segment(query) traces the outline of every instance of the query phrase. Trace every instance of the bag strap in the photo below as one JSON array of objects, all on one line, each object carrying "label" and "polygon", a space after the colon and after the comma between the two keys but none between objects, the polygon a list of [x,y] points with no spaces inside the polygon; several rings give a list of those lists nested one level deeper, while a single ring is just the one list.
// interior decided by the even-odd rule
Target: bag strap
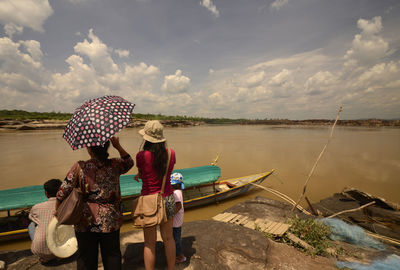
[{"label": "bag strap", "polygon": [[81,167],[81,163],[79,160],[78,164],[78,168],[77,168],[78,170],[76,174],[77,179],[77,183],[76,183],[75,187],[79,187],[83,194],[85,190],[84,185],[84,184],[81,178],[81,174],[83,174],[82,165]]},{"label": "bag strap", "polygon": [[161,195],[163,194],[165,185],[166,179],[168,173],[170,160],[171,152],[170,153],[169,149],[167,149],[167,154],[168,156],[166,169],[163,179],[161,191]]}]

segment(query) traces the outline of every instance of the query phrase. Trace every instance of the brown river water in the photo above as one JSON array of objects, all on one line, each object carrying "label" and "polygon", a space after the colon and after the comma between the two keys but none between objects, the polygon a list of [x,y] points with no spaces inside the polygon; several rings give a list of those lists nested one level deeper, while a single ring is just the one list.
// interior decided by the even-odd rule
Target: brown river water
[{"label": "brown river water", "polygon": [[[204,125],[194,127],[166,128],[164,132],[168,145],[176,151],[177,161],[175,168],[183,168],[208,165],[219,155],[218,164],[222,170],[221,179],[225,179],[239,177],[275,169],[274,174],[266,179],[262,185],[276,189],[297,201],[302,191],[306,179],[329,137],[331,127],[285,126],[274,126]],[[313,203],[340,191],[345,187],[354,187],[376,196],[382,197],[389,201],[400,203],[400,128],[380,128],[336,127],[333,137],[328,146],[308,184],[306,195]],[[74,161],[88,159],[87,149],[73,151],[62,137],[63,130],[41,130],[37,131],[0,131],[0,190],[31,185],[41,185],[47,180],[53,178],[63,179]],[[185,212],[185,221],[208,219],[237,203],[259,196],[280,199],[266,191],[258,189],[235,199],[195,209],[190,209]],[[142,142],[137,128],[128,128],[119,133],[121,144],[134,157]],[[0,250],[29,248],[29,241],[0,242]],[[131,226],[127,222],[120,231],[131,231]],[[117,157],[117,152],[110,147],[110,157]],[[135,167],[130,170],[129,175],[138,172]],[[300,204],[307,206],[304,200]]]}]

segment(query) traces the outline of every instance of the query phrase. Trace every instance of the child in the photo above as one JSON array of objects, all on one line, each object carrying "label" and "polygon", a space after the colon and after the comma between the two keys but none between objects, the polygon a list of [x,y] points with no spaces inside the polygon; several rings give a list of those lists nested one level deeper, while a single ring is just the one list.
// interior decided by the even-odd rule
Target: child
[{"label": "child", "polygon": [[56,257],[49,249],[46,242],[46,238],[47,228],[50,222],[53,217],[53,213],[55,209],[56,205],[56,194],[62,183],[60,179],[52,179],[44,182],[44,188],[45,194],[48,199],[47,201],[37,204],[32,207],[30,212],[29,217],[32,221],[28,228],[28,231],[32,241],[31,249],[32,253],[39,257],[39,262],[44,263],[48,262],[51,260],[56,259]]},{"label": "child", "polygon": [[176,263],[181,263],[186,261],[186,257],[184,255],[182,251],[181,238],[181,227],[183,223],[184,212],[183,201],[182,191],[184,188],[183,178],[182,174],[178,173],[173,173],[171,176],[171,184],[174,190],[174,197],[176,204],[176,214],[173,219],[173,234],[176,246]]}]

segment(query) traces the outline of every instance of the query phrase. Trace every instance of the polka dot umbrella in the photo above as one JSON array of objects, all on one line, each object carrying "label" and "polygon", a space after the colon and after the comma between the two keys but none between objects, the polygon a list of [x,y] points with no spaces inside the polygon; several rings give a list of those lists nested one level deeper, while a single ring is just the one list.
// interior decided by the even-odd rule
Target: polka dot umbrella
[{"label": "polka dot umbrella", "polygon": [[112,96],[108,95],[99,98],[88,100],[81,106],[75,110],[75,112],[68,123],[63,133],[63,137],[74,150],[85,147],[98,146],[102,146],[112,137],[123,128],[129,124],[131,120],[131,115],[135,105],[119,96]]}]

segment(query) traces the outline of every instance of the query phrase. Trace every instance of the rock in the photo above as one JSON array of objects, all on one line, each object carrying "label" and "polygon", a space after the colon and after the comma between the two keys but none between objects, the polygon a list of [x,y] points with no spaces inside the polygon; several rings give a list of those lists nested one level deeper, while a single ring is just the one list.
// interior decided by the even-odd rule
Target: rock
[{"label": "rock", "polygon": [[[249,265],[254,269],[265,269],[267,261],[267,254],[269,242],[260,232],[232,224],[230,224],[207,220],[208,221],[197,221],[185,223],[182,230],[182,245],[187,261],[176,266],[177,269],[248,269]],[[136,267],[135,269],[144,269],[143,254],[143,243],[127,244],[126,248],[124,268],[129,269]],[[157,255],[156,262],[156,269],[164,269],[166,265],[166,261],[163,248],[161,242],[157,242],[156,251]]]},{"label": "rock", "polygon": [[262,197],[257,197],[254,199],[250,200],[237,204],[230,208],[224,211],[248,216],[256,218],[261,217],[277,222],[286,222],[288,218],[297,216],[301,218],[315,218],[304,214],[298,210],[291,211],[292,207],[293,206],[287,203]]},{"label": "rock", "polygon": [[0,270],[4,270],[5,268],[5,262],[4,261],[0,261]]}]

